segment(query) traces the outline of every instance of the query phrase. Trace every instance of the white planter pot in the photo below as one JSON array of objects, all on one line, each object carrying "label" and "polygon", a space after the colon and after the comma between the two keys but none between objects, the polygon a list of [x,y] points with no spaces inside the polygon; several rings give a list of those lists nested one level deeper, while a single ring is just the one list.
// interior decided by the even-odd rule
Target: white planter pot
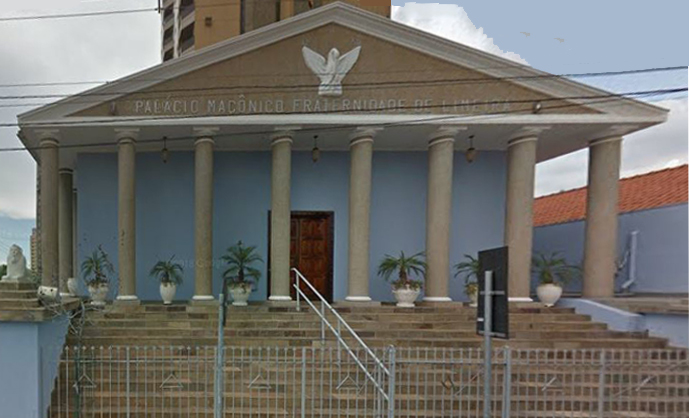
[{"label": "white planter pot", "polygon": [[545,304],[546,307],[551,307],[555,305],[560,298],[562,294],[563,290],[560,286],[553,284],[544,284],[537,286],[537,295],[540,301]]},{"label": "white planter pot", "polygon": [[420,290],[416,290],[409,288],[400,288],[392,291],[394,296],[397,301],[397,307],[401,307],[405,308],[414,307],[415,305],[414,303],[420,294]]},{"label": "white planter pot", "polygon": [[251,287],[238,286],[236,287],[231,287],[230,292],[232,296],[233,301],[232,306],[247,306],[247,302],[252,291]]},{"label": "white planter pot", "polygon": [[474,293],[468,295],[468,296],[470,300],[470,307],[477,307],[478,305],[478,292],[474,292]]},{"label": "white planter pot", "polygon": [[176,292],[176,288],[177,288],[176,284],[172,283],[160,283],[160,294],[164,304],[167,305],[171,304],[174,299]]},{"label": "white planter pot", "polygon": [[78,282],[77,278],[68,278],[67,283],[68,290],[70,295],[76,296],[78,293]]},{"label": "white planter pot", "polygon": [[92,300],[91,304],[95,306],[103,306],[106,304],[106,300],[109,289],[107,284],[102,284],[94,286],[89,285],[88,290]]}]

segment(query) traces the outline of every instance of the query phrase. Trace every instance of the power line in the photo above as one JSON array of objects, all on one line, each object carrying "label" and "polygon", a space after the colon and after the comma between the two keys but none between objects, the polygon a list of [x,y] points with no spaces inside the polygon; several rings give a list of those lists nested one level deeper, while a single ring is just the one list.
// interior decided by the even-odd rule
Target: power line
[{"label": "power line", "polygon": [[[523,79],[534,78],[579,78],[605,76],[629,75],[647,73],[687,70],[688,66],[671,66],[667,67],[656,67],[630,70],[553,74],[548,74],[529,76],[495,77],[451,78],[452,81],[470,81]],[[39,87],[46,87],[103,84],[118,82],[117,80],[93,80],[91,81],[36,82],[16,83],[8,83],[0,84],[0,88]],[[186,77],[192,79],[219,79],[274,78],[279,75],[281,77],[303,77],[313,78],[314,74],[310,71],[298,73],[262,74],[232,74],[197,77]],[[385,75],[398,73],[405,74],[434,73],[455,73],[458,69],[446,70],[386,70]],[[138,78],[134,80],[127,80],[119,81],[121,83],[149,81],[170,81],[170,78]],[[517,67],[517,65],[509,66],[480,67],[472,67],[471,70],[497,70]],[[357,71],[357,75],[370,74],[380,74],[380,71]],[[417,82],[411,80],[397,82]]]},{"label": "power line", "polygon": [[[517,110],[498,112],[485,112],[468,115],[446,115],[428,118],[429,117],[412,120],[374,124],[366,125],[373,127],[387,127],[405,125],[411,125],[422,122],[434,122],[451,119],[456,120],[466,118],[474,118],[484,116],[489,117],[493,116],[498,117],[511,114],[524,113],[531,113],[532,109],[517,109]],[[117,142],[109,141],[97,143],[65,145],[67,144],[58,144],[58,148],[66,149],[79,148],[88,148],[110,146],[115,146]],[[324,127],[302,128],[299,132],[326,132],[337,131],[345,129],[352,129],[351,125],[343,124]],[[250,135],[265,135],[274,133],[274,129],[264,131],[247,131],[216,135],[215,138],[221,138],[244,137]],[[190,140],[194,140],[197,138],[186,136],[180,137],[172,137],[148,139],[138,139],[136,143],[155,143],[172,142]],[[0,152],[12,152],[41,150],[41,146],[34,147],[24,147],[0,148]],[[602,103],[614,101],[623,99],[616,94],[615,96],[606,96],[593,103]],[[550,110],[580,106],[580,104],[573,103],[565,104],[545,108]],[[663,94],[658,90],[643,92],[634,92],[638,94],[651,95]]]},{"label": "power line", "polygon": [[93,12],[71,13],[59,14],[26,16],[4,17],[0,18],[0,22],[24,21],[35,20],[60,19],[67,18],[73,18],[92,17],[110,15],[118,15],[148,12],[155,11],[153,12],[158,12],[158,8],[144,8],[140,9],[131,9],[121,10],[103,11]]},{"label": "power line", "polygon": [[[4,17],[0,17],[0,22],[26,21],[73,18],[95,17],[113,15],[131,14],[149,12],[156,12],[158,13],[164,10],[164,8],[153,7],[155,8],[124,9],[118,10],[107,10],[92,12],[81,12],[54,14],[20,16]],[[194,5],[192,9],[211,8],[215,8],[230,5],[237,5],[242,2],[236,1],[231,1],[229,2],[218,3],[207,5]],[[184,11],[188,6],[179,8],[180,12]],[[264,0],[250,0],[258,2]],[[299,1],[309,1],[307,0],[296,0]]]},{"label": "power line", "polygon": [[[19,100],[34,99],[96,97],[118,95],[138,94],[146,98],[153,99],[163,95],[167,98],[195,97],[193,95],[178,95],[169,97],[169,93],[196,93],[206,91],[212,92],[243,89],[250,90],[255,94],[289,91],[310,90],[314,88],[313,83],[303,85],[281,86],[277,87],[269,85],[219,86],[170,89],[164,89],[148,92],[88,92],[72,94],[9,95],[0,96],[0,100]],[[381,89],[393,87],[425,87],[437,85],[443,85],[489,83],[525,79],[560,78],[565,77],[561,75],[543,74],[545,75],[523,76],[493,77],[465,78],[434,80],[402,81],[390,81],[347,84],[347,88],[356,90],[361,89]],[[619,75],[666,71],[673,71],[684,67],[663,67],[635,70],[629,70],[613,72],[581,73],[577,76],[586,77],[608,75]],[[80,103],[97,103],[101,101],[80,101]],[[218,93],[205,97],[215,97],[222,94]],[[26,104],[18,103],[19,107]],[[4,107],[12,107],[10,104]]]}]

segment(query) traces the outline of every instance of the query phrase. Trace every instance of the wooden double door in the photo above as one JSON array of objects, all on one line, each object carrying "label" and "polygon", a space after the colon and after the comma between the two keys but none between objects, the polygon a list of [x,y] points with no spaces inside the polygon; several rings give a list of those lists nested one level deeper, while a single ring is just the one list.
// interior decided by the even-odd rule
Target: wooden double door
[{"label": "wooden double door", "polygon": [[[306,212],[296,211],[291,213],[290,236],[290,267],[298,269],[327,301],[332,301],[333,295],[333,212]],[[306,285],[302,283],[300,287],[305,294],[311,299],[318,299]],[[296,277],[291,272],[290,279],[291,298],[296,298],[296,291],[293,286]]]}]

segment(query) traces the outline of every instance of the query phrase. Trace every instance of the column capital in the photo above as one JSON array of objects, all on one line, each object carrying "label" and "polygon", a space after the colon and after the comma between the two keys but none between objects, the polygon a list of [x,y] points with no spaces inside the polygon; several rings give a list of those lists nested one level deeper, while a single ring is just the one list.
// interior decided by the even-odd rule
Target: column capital
[{"label": "column capital", "polygon": [[275,144],[280,142],[284,142],[283,139],[288,139],[291,143],[293,138],[296,131],[301,129],[301,126],[295,125],[285,125],[281,126],[275,126],[274,133],[270,135],[271,142],[271,146],[275,145]]},{"label": "column capital", "polygon": [[350,147],[356,144],[356,143],[368,141],[372,142],[377,133],[384,129],[380,127],[358,127],[349,135],[350,141]]},{"label": "column capital", "polygon": [[140,130],[137,128],[117,128],[113,131],[115,131],[115,136],[119,145],[125,143],[135,143],[138,137]]},{"label": "column capital", "polygon": [[521,140],[537,140],[539,135],[551,127],[546,125],[540,126],[524,126],[518,129],[510,135],[508,142],[508,146],[513,145],[520,142],[524,142]]},{"label": "column capital", "polygon": [[450,141],[454,142],[455,138],[459,132],[468,130],[468,126],[442,126],[437,128],[434,132],[429,135],[429,147],[440,143]]},{"label": "column capital", "polygon": [[219,127],[194,127],[192,128],[193,132],[193,136],[197,138],[197,140],[203,138],[212,137],[217,135],[220,129]]},{"label": "column capital", "polygon": [[215,145],[215,141],[212,137],[208,136],[199,136],[194,142],[194,146],[196,146],[202,143],[210,143],[211,145]]},{"label": "column capital", "polygon": [[35,131],[39,141],[42,145],[45,141],[47,146],[49,142],[53,142],[56,146],[58,144],[60,137],[60,131],[57,129],[40,129]]},{"label": "column capital", "polygon": [[293,143],[293,139],[294,133],[292,130],[279,130],[279,131],[271,135],[271,147],[280,143],[285,142]]},{"label": "column capital", "polygon": [[590,140],[588,144],[589,147],[594,147],[594,146],[606,143],[623,141],[621,136],[612,136],[610,137],[600,138],[598,139]]}]

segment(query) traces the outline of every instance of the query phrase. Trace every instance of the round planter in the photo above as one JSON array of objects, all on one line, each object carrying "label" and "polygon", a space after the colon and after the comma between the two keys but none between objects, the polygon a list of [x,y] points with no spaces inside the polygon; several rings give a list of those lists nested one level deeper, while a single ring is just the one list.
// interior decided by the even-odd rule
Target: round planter
[{"label": "round planter", "polygon": [[78,280],[75,278],[70,277],[72,278],[68,278],[67,283],[67,287],[70,295],[76,296],[78,293]]},{"label": "round planter", "polygon": [[164,304],[167,305],[171,304],[174,299],[176,292],[176,288],[177,288],[176,284],[172,283],[160,283],[160,294]]},{"label": "round planter", "polygon": [[98,285],[89,285],[88,290],[92,300],[91,304],[95,306],[103,306],[106,304],[106,300],[109,289],[107,284],[100,284]]},{"label": "round planter", "polygon": [[540,301],[547,307],[551,307],[555,305],[560,298],[562,294],[563,290],[560,286],[553,284],[543,284],[536,287],[537,295]]},{"label": "round planter", "polygon": [[239,286],[229,288],[232,296],[233,301],[232,306],[247,306],[248,304],[247,302],[252,291],[251,287]]},{"label": "round planter", "polygon": [[407,308],[416,306],[414,303],[420,294],[420,290],[415,290],[408,287],[404,288],[394,289],[392,292],[394,296],[397,301],[397,307]]}]

